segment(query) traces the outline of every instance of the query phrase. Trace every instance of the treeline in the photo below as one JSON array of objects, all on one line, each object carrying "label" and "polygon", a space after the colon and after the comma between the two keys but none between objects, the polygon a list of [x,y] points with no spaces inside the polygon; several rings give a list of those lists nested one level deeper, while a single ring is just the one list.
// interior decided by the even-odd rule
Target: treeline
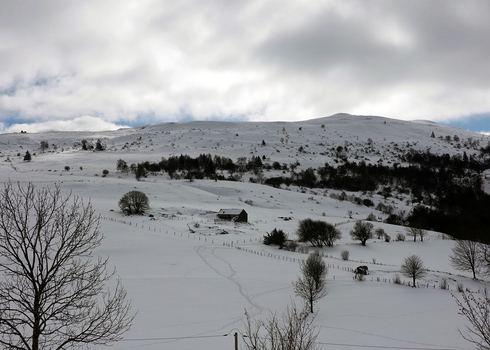
[{"label": "treeline", "polygon": [[261,158],[257,156],[252,156],[251,158],[241,157],[237,159],[236,164],[232,159],[215,155],[207,154],[201,154],[197,157],[193,158],[188,155],[172,156],[168,158],[163,158],[158,162],[150,162],[146,161],[141,163],[128,165],[124,160],[118,160],[117,165],[117,170],[123,172],[133,172],[138,180],[142,177],[146,177],[149,174],[156,174],[160,172],[167,172],[172,179],[177,172],[185,173],[185,178],[192,179],[202,179],[206,178],[222,180],[234,180],[235,178],[231,176],[226,177],[216,172],[219,171],[226,171],[231,175],[237,172],[247,172],[263,166]]}]

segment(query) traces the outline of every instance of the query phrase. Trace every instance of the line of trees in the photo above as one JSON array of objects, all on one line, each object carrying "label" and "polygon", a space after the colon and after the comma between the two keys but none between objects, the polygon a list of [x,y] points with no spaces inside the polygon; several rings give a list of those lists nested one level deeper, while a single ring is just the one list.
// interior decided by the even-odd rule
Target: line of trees
[{"label": "line of trees", "polygon": [[128,165],[123,159],[117,160],[116,169],[121,172],[131,172],[135,174],[137,179],[145,177],[149,174],[156,174],[160,172],[166,172],[172,177],[177,172],[185,172],[194,179],[215,178],[225,180],[225,178],[216,174],[216,171],[227,171],[231,174],[238,172],[244,172],[251,171],[255,169],[264,167],[260,156],[253,156],[249,158],[243,157],[239,157],[236,162],[229,158],[208,154],[201,154],[197,157],[193,158],[188,155],[172,156],[168,158],[163,158],[158,162],[152,162],[146,161],[141,163]]}]

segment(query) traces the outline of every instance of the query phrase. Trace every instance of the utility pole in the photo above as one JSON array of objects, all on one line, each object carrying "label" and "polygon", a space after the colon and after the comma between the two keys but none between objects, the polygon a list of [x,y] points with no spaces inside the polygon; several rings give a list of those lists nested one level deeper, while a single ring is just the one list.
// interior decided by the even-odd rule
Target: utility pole
[{"label": "utility pole", "polygon": [[238,333],[236,332],[234,333],[235,341],[235,350],[238,350]]}]

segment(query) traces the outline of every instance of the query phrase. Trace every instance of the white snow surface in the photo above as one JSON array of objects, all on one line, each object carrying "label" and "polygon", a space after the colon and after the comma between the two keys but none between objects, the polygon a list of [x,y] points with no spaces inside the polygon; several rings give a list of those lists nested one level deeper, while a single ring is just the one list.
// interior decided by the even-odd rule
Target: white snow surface
[{"label": "white snow surface", "polygon": [[[101,229],[106,237],[94,255],[109,256],[111,265],[116,267],[137,315],[131,330],[124,335],[124,340],[113,344],[112,349],[192,349],[209,350],[234,348],[234,332],[243,333],[244,310],[261,319],[271,312],[282,313],[291,302],[302,303],[294,294],[292,284],[299,275],[299,259],[306,259],[306,254],[282,250],[260,243],[263,235],[275,228],[282,229],[293,239],[299,219],[310,218],[337,224],[343,235],[333,248],[309,248],[310,252],[320,249],[328,266],[328,295],[315,304],[316,316],[314,324],[319,330],[318,342],[326,349],[472,349],[471,344],[465,341],[457,331],[465,327],[465,318],[459,314],[452,293],[457,297],[456,284],[461,283],[472,292],[485,287],[486,280],[473,281],[469,273],[453,270],[448,258],[455,243],[436,232],[430,232],[424,241],[385,242],[378,239],[369,240],[365,247],[350,239],[349,231],[357,219],[365,219],[369,213],[384,216],[374,209],[336,201],[328,196],[335,190],[278,189],[248,182],[245,175],[243,182],[170,180],[165,173],[136,181],[133,175],[116,173],[116,161],[121,158],[129,164],[144,161],[157,162],[164,156],[187,154],[194,157],[204,152],[232,158],[258,156],[288,164],[298,161],[301,169],[320,166],[334,159],[326,151],[345,144],[366,162],[391,162],[396,152],[394,144],[437,153],[476,153],[476,150],[460,148],[437,137],[458,135],[461,140],[479,139],[481,146],[486,146],[489,137],[424,121],[408,122],[379,117],[341,115],[294,123],[245,123],[201,122],[163,124],[98,133],[54,132],[35,134],[0,134],[0,182],[31,182],[40,187],[60,183],[63,191],[90,200],[101,217]],[[417,289],[391,283],[404,258],[413,254],[420,255],[429,271]],[[122,216],[117,204],[122,195],[131,190],[138,190],[147,194],[154,219],[147,216]],[[223,208],[246,209],[249,219],[248,225],[215,221],[216,213]],[[82,151],[76,143],[84,139],[93,141],[100,138],[107,146],[107,151]],[[371,272],[364,282],[354,281],[351,268],[366,264]],[[375,222],[375,227],[382,227],[393,238],[399,233],[406,233],[402,227]],[[442,278],[448,278],[450,290],[441,290],[438,285]],[[44,139],[51,147],[42,154],[38,146]],[[27,149],[33,154],[32,162],[23,162],[23,156]],[[340,252],[348,249],[351,261],[340,260]],[[281,171],[271,171],[264,176],[279,176]],[[382,197],[373,195],[373,202],[383,201]],[[409,210],[400,200],[397,208]],[[375,149],[366,149],[370,138]],[[106,177],[101,176],[104,169],[110,170]],[[307,152],[297,152],[301,145]],[[410,280],[401,276],[405,284]]]}]

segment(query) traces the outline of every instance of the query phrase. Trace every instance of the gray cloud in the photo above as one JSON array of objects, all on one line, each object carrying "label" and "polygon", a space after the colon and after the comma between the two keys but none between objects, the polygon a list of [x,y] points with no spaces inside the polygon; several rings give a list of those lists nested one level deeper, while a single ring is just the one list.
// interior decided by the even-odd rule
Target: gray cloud
[{"label": "gray cloud", "polygon": [[178,120],[182,118],[208,119],[245,118],[253,120],[291,120],[313,118],[340,112],[382,115],[395,118],[445,120],[490,111],[490,60],[490,3],[485,1],[366,1],[340,0],[309,2],[266,0],[244,1],[198,0],[136,2],[132,1],[23,1],[7,0],[0,3],[0,120],[6,126],[14,116],[41,123],[74,119],[89,114],[115,124]]}]

